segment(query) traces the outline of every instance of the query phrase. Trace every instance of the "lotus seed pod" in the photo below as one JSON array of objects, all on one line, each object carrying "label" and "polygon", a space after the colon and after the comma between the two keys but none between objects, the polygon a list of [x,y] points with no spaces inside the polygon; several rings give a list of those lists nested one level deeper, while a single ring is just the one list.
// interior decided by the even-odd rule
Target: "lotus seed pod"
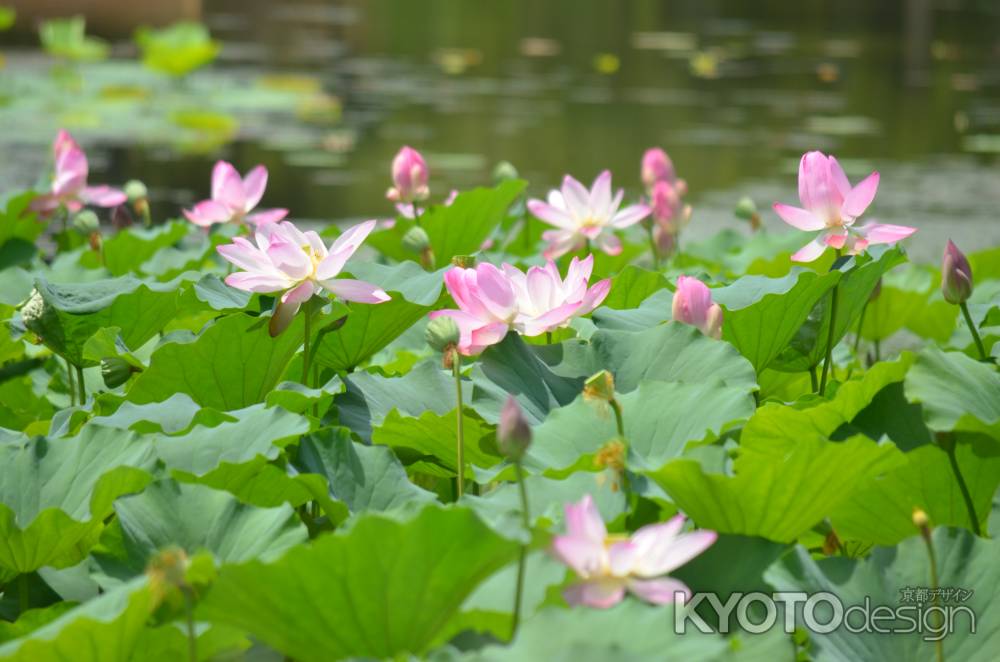
[{"label": "lotus seed pod", "polygon": [[100,221],[96,214],[90,210],[82,210],[75,215],[72,223],[75,230],[81,234],[89,237],[92,234],[99,231],[100,227]]},{"label": "lotus seed pod", "polygon": [[430,321],[425,332],[425,336],[428,344],[435,350],[443,353],[456,346],[460,339],[460,330],[456,322],[450,317],[446,315],[442,315]]},{"label": "lotus seed pod", "polygon": [[735,216],[743,220],[751,221],[759,213],[756,205],[752,198],[744,196],[738,202],[734,210]]},{"label": "lotus seed pod", "polygon": [[500,161],[494,168],[492,175],[494,182],[497,184],[507,181],[514,180],[519,178],[519,174],[516,168],[509,161]]},{"label": "lotus seed pod", "polygon": [[148,190],[145,184],[141,181],[133,179],[128,181],[124,186],[124,191],[128,199],[128,201],[134,203],[139,200],[146,199],[148,196]]},{"label": "lotus seed pod", "polygon": [[414,226],[405,234],[402,240],[403,246],[408,250],[414,253],[421,253],[430,248],[430,239],[427,233],[422,227]]},{"label": "lotus seed pod", "polygon": [[109,388],[113,389],[125,383],[136,370],[129,362],[119,357],[109,357],[101,360],[101,372],[104,383]]}]

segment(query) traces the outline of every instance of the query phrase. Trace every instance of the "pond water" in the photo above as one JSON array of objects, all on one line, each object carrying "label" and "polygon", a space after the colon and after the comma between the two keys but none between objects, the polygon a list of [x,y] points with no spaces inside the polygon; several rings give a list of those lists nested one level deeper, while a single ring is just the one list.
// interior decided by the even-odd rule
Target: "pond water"
[{"label": "pond water", "polygon": [[[767,207],[774,200],[796,203],[796,167],[802,151],[817,148],[837,154],[854,182],[876,168],[883,174],[873,213],[877,220],[918,226],[911,252],[936,260],[947,236],[972,249],[1000,242],[1000,4],[988,1],[788,2],[563,0],[559,2],[430,0],[323,1],[204,0],[204,20],[225,46],[213,72],[237,81],[249,71],[311,75],[340,102],[341,118],[335,125],[303,127],[294,117],[241,125],[235,143],[194,153],[115,136],[115,126],[84,124],[80,130],[95,154],[94,181],[119,181],[131,175],[150,181],[157,209],[167,213],[206,194],[211,163],[222,156],[245,168],[262,161],[272,172],[266,206],[288,206],[296,218],[330,221],[387,216],[388,161],[402,143],[414,145],[428,156],[436,198],[451,189],[489,183],[492,166],[502,158],[514,163],[538,195],[557,183],[565,171],[589,182],[603,167],[612,169],[617,184],[638,195],[638,162],[646,146],[665,146],[688,183],[695,211],[690,232],[702,236],[738,222],[730,212],[737,198],[750,194],[762,208],[769,228],[783,227]],[[7,136],[2,178],[32,184],[44,127],[33,139]],[[47,65],[38,54],[12,46],[6,60],[9,73]],[[35,124],[54,124],[61,119],[38,116]]]}]

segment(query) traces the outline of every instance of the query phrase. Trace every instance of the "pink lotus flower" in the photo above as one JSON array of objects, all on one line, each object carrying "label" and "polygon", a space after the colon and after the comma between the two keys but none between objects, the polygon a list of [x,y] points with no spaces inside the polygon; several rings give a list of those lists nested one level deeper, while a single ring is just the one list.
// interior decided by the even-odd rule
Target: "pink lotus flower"
[{"label": "pink lotus flower", "polygon": [[804,209],[775,202],[774,211],[789,225],[805,231],[823,230],[820,235],[792,256],[793,261],[808,262],[818,259],[827,246],[837,249],[845,249],[852,254],[862,252],[871,244],[893,244],[913,234],[917,229],[905,226],[871,223],[854,228],[855,221],[864,213],[875,197],[879,181],[879,172],[874,172],[856,186],[852,188],[842,168],[833,156],[827,156],[818,151],[805,153],[800,162],[798,180],[800,200]]},{"label": "pink lotus flower", "polygon": [[613,230],[626,228],[648,216],[651,210],[646,204],[638,204],[619,209],[624,193],[621,189],[612,197],[611,174],[607,169],[597,176],[589,192],[580,182],[568,175],[564,178],[561,191],[550,191],[547,202],[535,199],[528,200],[527,206],[531,213],[543,221],[558,228],[544,232],[542,238],[550,244],[542,255],[548,259],[555,259],[569,252],[583,248],[589,242],[594,242],[598,248],[610,255],[621,254],[622,247],[619,239],[613,234]]},{"label": "pink lotus flower", "polygon": [[666,182],[672,186],[677,193],[679,198],[687,193],[687,185],[685,180],[678,178],[672,161],[665,151],[658,147],[647,149],[643,156],[641,168],[641,178],[647,191],[651,192],[657,182]]},{"label": "pink lotus flower", "polygon": [[186,217],[195,224],[206,228],[212,224],[232,222],[239,223],[246,222],[259,226],[280,221],[288,215],[288,210],[279,208],[262,210],[255,213],[250,213],[260,201],[264,193],[268,177],[267,169],[262,165],[255,166],[242,179],[235,167],[227,162],[219,160],[213,168],[211,187],[211,198],[197,203],[192,210],[182,210]]},{"label": "pink lotus flower", "polygon": [[78,211],[86,205],[93,205],[103,207],[113,207],[126,203],[127,197],[124,192],[105,185],[87,186],[89,167],[88,161],[84,152],[66,130],[60,130],[53,144],[54,166],[54,176],[50,193],[38,197],[31,203],[31,209],[44,215],[50,214],[61,206],[72,212]]},{"label": "pink lotus flower", "polygon": [[672,316],[674,320],[697,327],[706,335],[717,339],[721,338],[723,315],[722,309],[717,303],[713,303],[710,289],[702,282],[696,278],[687,276],[679,276],[677,283],[677,288],[674,294],[672,305]]},{"label": "pink lotus flower", "polygon": [[501,269],[487,263],[481,263],[474,268],[453,268],[445,273],[446,286],[459,308],[432,312],[430,317],[448,316],[455,320],[460,330],[459,352],[467,356],[479,353],[490,345],[500,342],[511,328],[525,336],[536,336],[566,326],[572,318],[590,313],[604,300],[610,289],[610,278],[588,287],[593,265],[593,255],[581,261],[574,257],[563,280],[555,264],[550,259],[544,267],[531,267],[526,274],[512,265],[503,264]]},{"label": "pink lotus flower", "polygon": [[620,602],[628,591],[645,601],[655,604],[673,603],[678,596],[684,601],[690,598],[690,589],[681,581],[663,576],[700,554],[715,542],[717,535],[714,531],[700,530],[681,534],[685,518],[680,514],[666,522],[644,526],[630,536],[609,536],[601,516],[588,494],[578,503],[566,505],[565,510],[567,533],[554,538],[552,548],[556,557],[575,571],[582,581],[564,589],[565,600],[572,605],[582,605],[599,608],[608,608]]},{"label": "pink lotus flower", "polygon": [[392,202],[410,203],[426,199],[429,195],[428,181],[429,171],[423,156],[416,150],[408,146],[403,146],[393,160],[391,171],[394,186],[388,189],[386,196]]},{"label": "pink lotus flower", "polygon": [[326,290],[347,301],[376,304],[391,300],[381,288],[363,281],[348,279],[336,279],[347,261],[352,256],[375,226],[375,221],[369,221],[350,228],[338,237],[328,249],[315,231],[300,232],[290,221],[258,226],[255,235],[256,245],[244,237],[235,237],[232,244],[218,246],[217,250],[224,258],[244,271],[233,273],[226,277],[225,282],[232,287],[251,292],[270,293],[282,292],[280,309],[275,314],[289,321],[298,310],[300,305],[314,295]]}]

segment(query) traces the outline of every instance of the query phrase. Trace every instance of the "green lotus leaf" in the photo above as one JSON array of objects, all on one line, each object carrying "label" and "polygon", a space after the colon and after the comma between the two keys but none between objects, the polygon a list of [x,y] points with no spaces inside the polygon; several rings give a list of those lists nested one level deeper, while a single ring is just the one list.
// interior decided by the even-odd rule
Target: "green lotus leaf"
[{"label": "green lotus leaf", "polygon": [[496,534],[470,511],[459,507],[428,506],[406,521],[368,514],[356,519],[353,526],[292,549],[277,561],[225,565],[199,611],[201,618],[241,628],[278,651],[305,662],[357,657],[385,658],[407,653],[422,654],[478,584],[515,557],[519,545]]}]

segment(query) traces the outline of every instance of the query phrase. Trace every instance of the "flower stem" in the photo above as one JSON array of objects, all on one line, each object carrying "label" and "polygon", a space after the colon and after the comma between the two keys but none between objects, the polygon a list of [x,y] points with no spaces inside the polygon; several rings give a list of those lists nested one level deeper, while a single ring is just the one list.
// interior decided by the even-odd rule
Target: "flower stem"
[{"label": "flower stem", "polygon": [[818,377],[816,371],[816,366],[812,366],[809,368],[809,372],[811,383],[811,390],[814,392],[818,391]]},{"label": "flower stem", "polygon": [[22,573],[19,578],[19,616],[30,609],[29,577],[27,573]]},{"label": "flower stem", "polygon": [[312,319],[311,311],[307,309],[304,316],[303,350],[302,367],[302,384],[308,388],[310,385],[309,373],[311,358],[310,354],[311,324]]},{"label": "flower stem", "polygon": [[969,312],[966,302],[963,302],[959,305],[967,325],[972,335],[981,359],[981,360],[985,361],[989,360],[982,341]]},{"label": "flower stem", "polygon": [[654,270],[660,270],[660,262],[654,235],[654,230],[653,225],[651,222],[648,226],[648,236],[652,259]]},{"label": "flower stem", "polygon": [[193,610],[192,597],[188,590],[183,590],[185,605],[189,657],[190,662],[198,662],[197,645],[197,638]]},{"label": "flower stem", "polygon": [[839,285],[835,285],[831,291],[830,321],[827,339],[826,354],[822,369],[818,393],[822,397],[825,393],[828,376],[832,361],[832,357],[836,323],[837,308],[837,304]]},{"label": "flower stem", "polygon": [[[524,581],[526,570],[526,563],[527,545],[522,545],[519,554],[517,578],[512,625],[511,640],[515,636],[519,625],[523,593]],[[523,526],[530,534],[531,528],[528,499],[521,462],[515,462],[516,478],[519,488]]]},{"label": "flower stem", "polygon": [[416,226],[420,226],[420,215],[419,210],[415,202],[411,202],[411,207],[413,214],[413,219]]},{"label": "flower stem", "polygon": [[463,495],[465,477],[464,454],[464,433],[463,404],[461,378],[461,355],[455,351],[452,363],[453,374],[455,379],[457,404],[456,415],[456,429],[457,435],[456,457],[457,468],[456,501]]},{"label": "flower stem", "polygon": [[[939,600],[938,596],[939,592],[939,582],[936,565],[936,557],[930,530],[926,525],[922,530],[922,536],[925,542],[929,559],[931,583],[931,587],[934,596],[933,603],[938,607]],[[943,637],[936,640],[936,655],[938,662],[944,662],[943,645]]]},{"label": "flower stem", "polygon": [[86,388],[84,380],[83,370],[81,366],[76,365],[77,384],[79,391],[79,405],[85,405],[87,397],[86,394]]},{"label": "flower stem", "polygon": [[77,390],[75,380],[74,372],[72,367],[68,360],[64,358],[65,365],[66,365],[67,378],[71,407],[76,405]]},{"label": "flower stem", "polygon": [[546,344],[552,344],[552,332],[547,330],[546,335]]},{"label": "flower stem", "polygon": [[617,432],[620,437],[624,438],[624,430],[622,409],[620,403],[613,396],[609,402],[609,403],[615,415],[616,420]]},{"label": "flower stem", "polygon": [[856,358],[857,356],[866,312],[868,307],[869,302],[867,299],[862,308],[860,316],[853,348],[853,353]]},{"label": "flower stem", "polygon": [[963,476],[955,454],[955,449],[956,441],[951,438],[940,444],[947,454],[951,468],[954,474],[965,504],[966,509],[970,520],[972,531],[978,536],[982,536],[981,532],[979,522],[971,495]]}]

